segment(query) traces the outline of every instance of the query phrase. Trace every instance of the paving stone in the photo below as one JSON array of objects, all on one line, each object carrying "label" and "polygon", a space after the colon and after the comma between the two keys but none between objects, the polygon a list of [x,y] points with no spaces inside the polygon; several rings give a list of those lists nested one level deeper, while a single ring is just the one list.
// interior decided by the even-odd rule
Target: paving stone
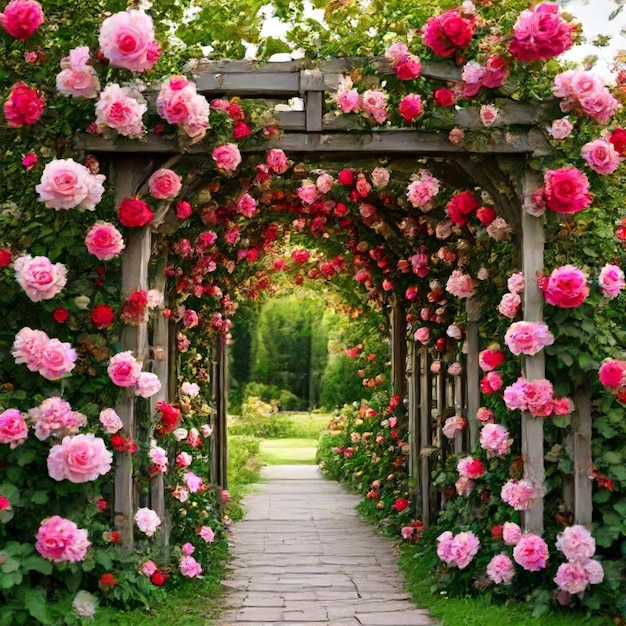
[{"label": "paving stone", "polygon": [[354,509],[359,501],[358,497],[344,492],[337,484],[325,481],[314,466],[278,466],[263,469],[265,480],[245,499],[246,519],[232,526],[229,539],[232,543],[231,575],[222,583],[227,592],[224,601],[225,610],[217,626],[436,626],[426,612],[414,607],[404,589],[404,582],[397,566],[397,552],[392,543],[359,518]]}]

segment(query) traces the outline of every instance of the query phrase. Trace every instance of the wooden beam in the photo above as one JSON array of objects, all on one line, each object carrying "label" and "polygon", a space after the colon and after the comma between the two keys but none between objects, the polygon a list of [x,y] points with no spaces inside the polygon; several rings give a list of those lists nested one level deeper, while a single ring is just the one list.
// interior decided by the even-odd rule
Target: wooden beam
[{"label": "wooden beam", "polygon": [[592,497],[592,426],[591,393],[590,387],[577,389],[574,398],[575,410],[572,416],[571,428],[573,432],[574,495],[574,523],[587,526],[591,525],[593,508]]},{"label": "wooden beam", "polygon": [[[522,416],[522,452],[524,464],[524,478],[535,486],[536,493],[523,517],[525,531],[542,535],[544,506],[543,498],[545,485],[543,420],[532,416],[529,412],[525,411]],[[522,263],[525,282],[523,305],[523,313],[525,321],[542,321],[544,299],[537,280],[537,275],[543,271],[545,235],[542,220],[531,215],[522,208]],[[525,378],[529,381],[545,378],[545,355],[543,351],[535,355],[524,357]],[[525,175],[522,186],[522,195],[520,202],[538,188],[539,184],[537,173],[529,171]]]},{"label": "wooden beam", "polygon": [[391,302],[391,346],[392,390],[394,395],[400,396],[401,405],[406,392],[406,372],[407,350],[406,327],[407,329],[405,307],[400,297],[394,296]]},{"label": "wooden beam", "polygon": [[419,477],[422,520],[425,530],[429,527],[436,513],[431,507],[431,471],[430,452],[432,441],[432,386],[430,370],[430,358],[426,348],[419,349],[420,357],[420,366],[419,370],[420,382],[420,395],[419,399],[420,409],[420,472]]},{"label": "wooden beam", "polygon": [[418,513],[421,513],[420,474],[420,447],[419,410],[419,386],[420,382],[419,353],[413,341],[408,344],[408,361],[407,374],[408,396],[408,430],[409,446],[410,450],[409,455],[410,463],[409,474],[413,479],[412,489]]},{"label": "wooden beam", "polygon": [[466,357],[465,377],[466,381],[467,415],[469,426],[469,446],[471,450],[478,445],[480,428],[476,418],[477,412],[480,407],[480,380],[479,353],[480,349],[479,336],[479,325],[481,310],[481,302],[475,297],[466,299],[467,334],[468,351]]}]

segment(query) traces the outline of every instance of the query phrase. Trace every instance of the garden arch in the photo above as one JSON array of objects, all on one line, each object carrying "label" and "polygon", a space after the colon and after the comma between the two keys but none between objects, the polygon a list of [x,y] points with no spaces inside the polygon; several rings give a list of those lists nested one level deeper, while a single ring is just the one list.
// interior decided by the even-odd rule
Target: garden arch
[{"label": "garden arch", "polygon": [[[447,134],[452,128],[483,129],[478,107],[456,111],[450,127],[434,133],[406,129],[362,131],[324,109],[327,92],[336,92],[341,76],[367,64],[383,75],[392,71],[388,60],[351,58],[321,62],[317,67],[307,62],[252,63],[199,61],[193,70],[198,91],[210,98],[224,97],[260,100],[270,105],[296,97],[304,99],[304,111],[281,111],[276,114],[282,134],[267,144],[248,146],[248,154],[276,147],[294,156],[314,158],[322,163],[375,164],[383,157],[409,173],[418,160],[444,180],[459,186],[484,189],[490,193],[498,210],[518,233],[520,263],[526,276],[535,276],[543,270],[543,229],[540,221],[522,210],[523,201],[539,186],[529,160],[551,150],[539,126],[554,118],[554,105],[531,106],[509,101],[498,101],[499,114],[494,126],[504,128],[484,144],[451,143]],[[456,436],[455,451],[468,451],[478,438],[476,413],[480,405],[478,357],[479,348],[480,302],[474,299],[467,300],[468,340],[465,375],[453,385],[430,373],[430,353],[409,340],[407,361],[407,325],[400,297],[392,300],[392,361],[394,393],[408,393],[411,472],[417,479],[415,495],[425,523],[433,520],[438,506],[430,480],[433,454],[440,453],[437,432],[433,432],[433,411],[441,413],[452,409],[469,417],[469,437]],[[77,139],[77,148],[108,159],[117,205],[123,198],[136,195],[156,168],[207,153],[204,141],[190,147],[151,135],[141,143],[119,139],[115,143],[85,134]],[[577,397],[573,440],[574,482],[568,498],[579,524],[591,521],[591,422],[589,402]],[[223,337],[213,359],[213,390],[217,436],[213,451],[212,482],[226,484],[227,357]],[[150,228],[132,229],[123,258],[123,298],[138,289],[148,289],[148,268],[152,252]],[[544,483],[543,422],[525,413],[523,419],[524,477],[536,484]],[[155,362],[155,370],[165,384],[154,400],[174,398],[175,342],[173,326],[162,319],[153,328],[152,345],[164,347],[162,360]],[[135,503],[130,455],[118,452],[115,508],[127,521],[132,520]],[[123,350],[131,350],[141,358],[149,354],[147,322],[124,329]],[[529,285],[524,294],[524,320],[542,320],[543,299],[538,286]],[[421,74],[447,82],[461,78],[457,69],[443,62],[424,64]],[[543,526],[543,500],[536,496],[524,517],[526,530],[541,533]],[[544,356],[525,356],[525,375],[528,380],[545,378]],[[134,432],[134,396],[130,393],[117,408],[129,433]],[[165,513],[162,475],[153,479],[152,506],[160,515]],[[152,229],[165,227],[169,204],[163,202]],[[128,547],[133,545],[132,524],[127,523],[123,533]],[[516,127],[516,133],[505,132],[505,127]]]}]

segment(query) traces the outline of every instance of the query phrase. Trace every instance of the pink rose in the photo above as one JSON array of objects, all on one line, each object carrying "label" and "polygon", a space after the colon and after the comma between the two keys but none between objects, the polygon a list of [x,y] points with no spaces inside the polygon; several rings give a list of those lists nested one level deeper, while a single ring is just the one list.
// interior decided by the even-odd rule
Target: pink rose
[{"label": "pink rose", "polygon": [[597,139],[585,144],[581,149],[581,155],[592,170],[599,174],[606,175],[615,172],[623,159],[610,142],[603,139]]},{"label": "pink rose", "polygon": [[505,522],[503,526],[502,536],[503,540],[506,545],[517,545],[522,535],[521,529],[519,525],[513,522]]},{"label": "pink rose", "polygon": [[193,557],[188,555],[181,558],[179,565],[181,574],[186,577],[191,578],[197,577],[201,574],[202,570],[201,566]]},{"label": "pink rose", "polygon": [[46,256],[32,257],[28,254],[15,259],[14,266],[17,281],[24,290],[31,301],[38,302],[51,299],[61,292],[67,281],[66,268],[62,263],[53,264]]},{"label": "pink rose", "polygon": [[71,159],[58,159],[50,162],[46,165],[42,174],[40,183],[34,188],[39,195],[38,200],[48,208],[53,208],[59,210],[66,210],[76,207],[85,210],[93,210],[100,201],[104,192],[103,184],[105,176],[92,174],[87,168]]},{"label": "pink rose", "polygon": [[442,561],[449,565],[452,563],[453,558],[451,553],[451,549],[454,538],[453,534],[449,531],[446,531],[437,537],[437,554]]},{"label": "pink rose", "polygon": [[486,570],[488,577],[496,584],[510,584],[514,576],[515,572],[513,563],[507,555],[503,554],[500,554],[493,557],[488,564]]},{"label": "pink rose", "polygon": [[86,416],[78,412],[72,410],[71,405],[59,397],[55,397],[46,398],[39,406],[29,410],[28,414],[35,427],[35,436],[42,441],[52,435],[58,438],[62,438],[68,435],[76,434],[80,428],[86,425],[87,421]]},{"label": "pink rose", "polygon": [[135,389],[135,395],[145,398],[151,397],[161,389],[161,383],[158,376],[156,374],[149,372],[140,372]]},{"label": "pink rose", "polygon": [[483,463],[478,459],[471,457],[464,457],[458,461],[456,469],[462,477],[463,476],[474,479],[478,478],[484,474],[485,468]]},{"label": "pink rose", "polygon": [[16,364],[26,364],[30,371],[36,372],[39,368],[42,353],[45,345],[49,338],[45,332],[40,330],[34,330],[28,327],[23,327],[16,335],[12,348],[12,354],[15,360]]},{"label": "pink rose", "polygon": [[62,70],[56,77],[56,86],[58,91],[64,95],[69,96],[87,98],[95,98],[100,90],[100,85],[98,77],[93,67],[87,64],[89,60],[89,48],[86,46],[80,46],[70,51],[69,56],[62,59],[60,63]]},{"label": "pink rose", "polygon": [[547,171],[544,176],[544,188],[545,200],[547,208],[557,213],[566,214],[578,213],[591,205],[593,197],[589,192],[589,185],[587,177],[575,167],[571,166]]},{"label": "pink rose", "polygon": [[14,128],[18,128],[25,125],[31,125],[37,122],[41,117],[46,105],[46,99],[34,89],[22,82],[18,82],[13,85],[8,98],[3,105],[3,109],[8,125]]},{"label": "pink rose", "polygon": [[110,378],[114,384],[120,387],[134,387],[138,382],[141,371],[141,364],[137,362],[131,351],[127,351],[116,354],[111,359],[107,371]]},{"label": "pink rose", "polygon": [[559,588],[573,595],[581,593],[585,590],[589,582],[587,573],[584,568],[577,564],[568,562],[560,565],[555,576],[554,581]]},{"label": "pink rose", "polygon": [[0,444],[9,444],[11,449],[13,449],[25,442],[28,436],[28,427],[24,418],[18,409],[9,408],[3,411],[0,415]]},{"label": "pink rose", "polygon": [[43,345],[37,370],[41,376],[49,380],[58,380],[64,377],[74,369],[77,358],[77,353],[68,342],[61,342],[59,339],[53,338],[47,341]]},{"label": "pink rose", "polygon": [[266,163],[273,172],[280,175],[286,172],[289,168],[288,160],[283,150],[274,148],[268,150],[266,157]]},{"label": "pink rose", "polygon": [[34,0],[12,0],[5,8],[4,12],[0,14],[0,23],[6,32],[12,37],[22,40],[28,39],[38,28],[44,21],[44,16],[42,8],[40,4]]},{"label": "pink rose", "polygon": [[520,566],[529,571],[538,571],[546,567],[549,554],[547,545],[541,537],[532,533],[525,533],[520,539],[514,549],[513,554],[514,559]]},{"label": "pink rose", "polygon": [[153,441],[148,453],[148,456],[153,466],[158,472],[165,473],[168,467],[169,461],[166,450],[159,446],[156,446]]},{"label": "pink rose", "polygon": [[486,70],[480,64],[474,61],[469,61],[463,68],[462,77],[463,85],[462,94],[464,98],[473,98],[478,94],[482,86],[482,79]]},{"label": "pink rose", "polygon": [[223,170],[228,173],[234,172],[241,162],[241,154],[236,144],[228,143],[217,147],[213,151],[212,156],[218,168]]},{"label": "pink rose", "polygon": [[449,418],[447,418],[442,428],[442,432],[447,438],[452,439],[467,426],[467,422],[463,416],[456,415]]},{"label": "pink rose", "polygon": [[297,189],[297,194],[301,201],[306,205],[310,205],[314,203],[318,198],[318,190],[317,186],[310,181],[304,181],[302,185]]},{"label": "pink rose", "polygon": [[99,36],[99,44],[102,52],[109,61],[111,66],[125,68],[135,72],[141,72],[151,69],[158,60],[161,53],[159,46],[155,39],[154,29],[152,18],[142,11],[133,9],[132,10],[119,12],[105,19],[102,24]]},{"label": "pink rose", "polygon": [[414,336],[414,340],[426,345],[430,338],[430,330],[426,327],[420,327],[415,331]]},{"label": "pink rose", "polygon": [[626,361],[623,361],[615,359],[607,359],[601,364],[599,371],[599,378],[601,383],[607,387],[614,388],[621,386],[626,373]]},{"label": "pink rose", "polygon": [[113,458],[111,452],[107,450],[103,440],[90,433],[64,437],[61,444],[53,446],[48,455],[47,464],[50,477],[58,481],[66,479],[74,483],[81,483],[93,481],[110,471]]},{"label": "pink rose", "polygon": [[550,276],[541,280],[540,285],[544,293],[544,298],[548,303],[561,308],[574,308],[581,305],[585,300],[589,294],[589,288],[587,282],[586,274],[581,270],[571,265],[567,265],[554,269]]},{"label": "pink rose", "polygon": [[371,173],[371,177],[373,185],[378,189],[384,188],[388,185],[390,178],[390,173],[389,169],[382,167],[376,167]]},{"label": "pink rose", "polygon": [[182,180],[180,176],[170,169],[162,168],[154,172],[150,177],[148,181],[149,190],[151,194],[155,199],[164,200],[171,200],[177,196],[182,187]]},{"label": "pink rose", "polygon": [[572,33],[573,27],[563,20],[559,14],[559,5],[543,2],[535,7],[522,11],[514,26],[514,37],[508,51],[517,59],[524,62],[547,61],[559,55],[573,46]]},{"label": "pink rose", "polygon": [[446,284],[446,289],[450,294],[459,298],[468,298],[473,296],[476,292],[475,280],[469,275],[462,272],[461,270],[455,269],[451,274]]},{"label": "pink rose", "polygon": [[518,293],[507,293],[502,296],[500,303],[497,308],[500,313],[511,320],[516,316],[521,305],[521,298]]},{"label": "pink rose", "polygon": [[480,445],[486,451],[489,458],[497,457],[502,458],[508,453],[512,441],[509,437],[509,433],[502,425],[498,424],[487,423],[482,427],[480,434]]},{"label": "pink rose", "polygon": [[556,140],[562,140],[568,137],[571,133],[573,129],[572,123],[566,118],[561,118],[554,121],[553,122],[549,131],[550,135]]},{"label": "pink rose", "polygon": [[183,477],[183,481],[191,493],[196,493],[203,485],[203,479],[199,476],[192,472],[189,471],[184,473]]},{"label": "pink rose", "polygon": [[203,138],[210,127],[209,120],[210,106],[205,97],[197,93],[196,85],[182,76],[173,76],[162,84],[156,103],[158,114],[169,123],[179,125],[191,139],[194,144]]},{"label": "pink rose", "polygon": [[480,382],[480,386],[482,393],[489,394],[494,393],[500,389],[503,383],[501,375],[497,372],[491,371],[487,372]]},{"label": "pink rose", "polygon": [[475,534],[469,531],[459,533],[455,536],[450,547],[450,555],[452,559],[452,564],[459,568],[460,570],[466,568],[471,562],[478,551],[480,544],[479,540]]},{"label": "pink rose", "polygon": [[147,109],[147,103],[139,91],[130,87],[121,87],[117,84],[113,83],[106,86],[102,92],[96,105],[96,118],[95,122],[99,132],[103,132],[108,128],[115,130],[121,135],[133,138],[139,138],[145,135],[146,130],[143,124],[142,118]]},{"label": "pink rose", "polygon": [[[530,504],[530,500],[535,496],[535,488],[531,483],[523,479],[518,481],[511,479],[501,488],[501,497],[504,502],[508,504],[516,510],[527,510]],[[517,543],[517,547],[523,539],[523,536]]]},{"label": "pink rose", "polygon": [[569,398],[564,397],[562,398],[553,398],[553,414],[556,416],[565,416],[570,414],[574,411],[575,407],[573,401]]},{"label": "pink rose", "polygon": [[88,549],[91,544],[88,540],[87,530],[77,528],[76,523],[56,515],[42,521],[36,536],[36,551],[44,558],[57,562],[68,562],[72,563],[82,561],[85,557]]},{"label": "pink rose", "polygon": [[546,379],[540,379],[527,382],[525,399],[528,411],[535,417],[545,417],[551,415],[553,410],[553,385]]},{"label": "pink rose", "polygon": [[545,322],[535,322],[519,321],[512,324],[507,330],[504,339],[505,343],[512,353],[516,355],[524,354],[527,355],[535,355],[545,347],[554,343],[554,337]]},{"label": "pink rose", "polygon": [[161,524],[161,520],[157,514],[157,513],[150,509],[145,507],[137,510],[137,511],[134,517],[135,522],[140,530],[148,536],[153,536],[154,534]]},{"label": "pink rose", "polygon": [[113,408],[107,408],[100,411],[99,420],[105,431],[109,434],[114,434],[123,428],[123,421]]},{"label": "pink rose", "polygon": [[402,55],[396,62],[394,68],[397,77],[401,80],[412,80],[419,77],[421,72],[422,66],[420,58],[417,55],[410,54]]},{"label": "pink rose", "polygon": [[520,293],[524,290],[525,282],[524,276],[522,272],[518,272],[512,274],[507,281],[507,287],[511,293]]},{"label": "pink rose", "polygon": [[619,106],[619,102],[609,91],[605,86],[599,91],[593,92],[580,97],[580,107],[584,113],[592,118],[596,123],[606,125],[610,122]]},{"label": "pink rose", "polygon": [[[257,211],[257,202],[249,193],[244,193],[238,198],[236,206],[237,208],[237,212],[247,218],[251,218]],[[315,188],[315,185],[311,185],[311,186]]]},{"label": "pink rose", "polygon": [[359,93],[356,89],[342,89],[337,92],[337,104],[339,109],[344,113],[358,112],[360,110],[361,100]]},{"label": "pink rose", "polygon": [[568,561],[575,562],[585,561],[594,556],[596,548],[596,543],[589,530],[580,524],[565,528],[557,537],[556,546],[558,550],[562,551]]},{"label": "pink rose", "polygon": [[387,94],[381,90],[371,89],[364,92],[361,98],[361,107],[363,111],[372,115],[376,112],[385,109],[387,102]]},{"label": "pink rose", "polygon": [[462,9],[451,9],[437,16],[430,17],[421,30],[423,37],[424,44],[432,50],[435,55],[445,58],[452,57],[458,48],[463,48],[469,45],[476,29],[476,15],[463,15]]},{"label": "pink rose", "polygon": [[322,172],[317,178],[315,184],[317,188],[320,193],[325,194],[329,192],[333,188],[334,180],[332,176],[326,172]]},{"label": "pink rose", "polygon": [[625,283],[625,274],[619,266],[611,264],[607,264],[602,269],[598,278],[599,287],[602,293],[606,297],[615,297],[619,295],[624,287]]},{"label": "pink rose", "polygon": [[426,211],[432,208],[432,200],[440,192],[440,181],[436,178],[427,170],[421,170],[411,177],[412,182],[407,186],[407,198],[412,205]]},{"label": "pink rose", "polygon": [[215,534],[213,530],[209,527],[203,524],[198,531],[199,536],[208,543],[212,543],[214,540]]},{"label": "pink rose", "polygon": [[481,106],[479,114],[483,126],[487,127],[491,127],[495,122],[497,118],[499,110],[495,106],[487,104]]},{"label": "pink rose", "polygon": [[527,401],[526,397],[528,382],[523,377],[519,377],[517,381],[511,385],[505,388],[503,395],[503,399],[508,409],[511,410],[519,409],[523,410],[527,410]]},{"label": "pink rose", "polygon": [[95,256],[102,261],[111,260],[121,253],[125,246],[125,244],[121,234],[113,224],[101,221],[97,221],[88,232],[85,238],[85,244],[89,253]]},{"label": "pink rose", "polygon": [[140,570],[141,573],[146,576],[150,576],[155,573],[158,569],[157,565],[152,560],[148,560],[141,565]]},{"label": "pink rose", "polygon": [[479,422],[484,423],[492,422],[494,419],[494,412],[489,409],[485,407],[480,407],[477,411],[476,418]]}]

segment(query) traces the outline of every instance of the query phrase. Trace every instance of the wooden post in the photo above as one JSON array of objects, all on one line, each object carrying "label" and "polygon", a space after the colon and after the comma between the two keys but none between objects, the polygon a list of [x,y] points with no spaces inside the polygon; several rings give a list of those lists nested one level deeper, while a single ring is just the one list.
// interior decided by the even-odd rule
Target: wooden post
[{"label": "wooden post", "polygon": [[[126,247],[122,255],[122,299],[126,298],[134,291],[148,288],[148,264],[150,257],[151,234],[148,227],[130,229],[126,241]],[[134,545],[133,531],[135,500],[132,461],[131,453],[117,452],[116,457],[114,507],[116,515],[116,524],[121,533],[121,542],[125,549],[132,550]],[[132,155],[116,155],[112,161],[110,178],[115,190],[115,205],[118,206],[124,198],[135,195],[147,175],[146,158]],[[141,322],[135,326],[126,325],[123,330],[121,339],[122,351],[130,350],[139,361],[146,362],[148,354],[147,322]],[[133,389],[127,389],[115,409],[123,421],[123,431],[125,435],[134,439],[136,435],[135,420],[135,397]]]},{"label": "wooden post", "polygon": [[467,328],[467,339],[468,351],[466,357],[465,377],[466,385],[467,418],[469,423],[469,448],[472,449],[478,445],[480,429],[476,415],[480,405],[480,378],[479,355],[480,350],[479,333],[479,324],[481,308],[481,303],[477,298],[473,297],[466,300]]},{"label": "wooden post", "polygon": [[408,396],[408,432],[410,452],[409,454],[410,462],[410,475],[413,480],[412,486],[418,513],[421,513],[421,504],[419,488],[419,477],[420,463],[419,458],[420,447],[419,414],[419,383],[420,379],[419,358],[419,354],[413,341],[408,346],[408,363],[407,374]]},{"label": "wooden post", "polygon": [[218,339],[218,362],[219,392],[217,398],[217,436],[220,443],[219,450],[218,464],[219,470],[219,483],[223,489],[227,489],[228,483],[228,466],[227,433],[228,391],[228,355],[226,338],[221,332]]},{"label": "wooden post", "polygon": [[593,507],[592,500],[592,482],[591,478],[592,466],[592,452],[591,443],[592,427],[591,404],[591,393],[589,387],[577,389],[574,398],[575,410],[572,416],[571,428],[573,435],[574,488],[574,523],[587,526],[591,524]]},{"label": "wooden post", "polygon": [[422,509],[422,520],[425,529],[429,527],[433,514],[430,495],[431,489],[430,462],[430,450],[432,442],[432,388],[430,372],[430,361],[427,349],[421,348],[420,353],[420,437],[420,489]]},{"label": "wooden post", "polygon": [[[544,505],[543,500],[545,474],[544,465],[543,420],[532,416],[528,411],[522,414],[522,452],[524,463],[524,478],[535,486],[536,492],[523,516],[524,531],[542,534]],[[543,271],[545,236],[542,221],[522,209],[522,261],[525,280],[523,307],[524,319],[528,321],[539,321],[543,319],[543,309],[544,299],[537,281],[537,275]],[[525,378],[529,381],[545,378],[545,356],[543,350],[536,355],[524,357]],[[536,176],[527,171],[523,184],[522,192],[524,196],[530,196],[538,187]]]},{"label": "wooden post", "polygon": [[407,356],[406,321],[406,312],[403,302],[396,296],[394,296],[391,303],[391,348],[392,384],[393,394],[400,396],[401,402],[404,397],[406,392],[406,360]]},{"label": "wooden post", "polygon": [[[463,382],[461,375],[453,377],[453,385],[454,407],[455,415],[461,415],[465,417],[464,405]],[[454,454],[460,454],[464,452],[466,447],[464,443],[465,435],[465,430],[457,432],[454,438]]]}]

